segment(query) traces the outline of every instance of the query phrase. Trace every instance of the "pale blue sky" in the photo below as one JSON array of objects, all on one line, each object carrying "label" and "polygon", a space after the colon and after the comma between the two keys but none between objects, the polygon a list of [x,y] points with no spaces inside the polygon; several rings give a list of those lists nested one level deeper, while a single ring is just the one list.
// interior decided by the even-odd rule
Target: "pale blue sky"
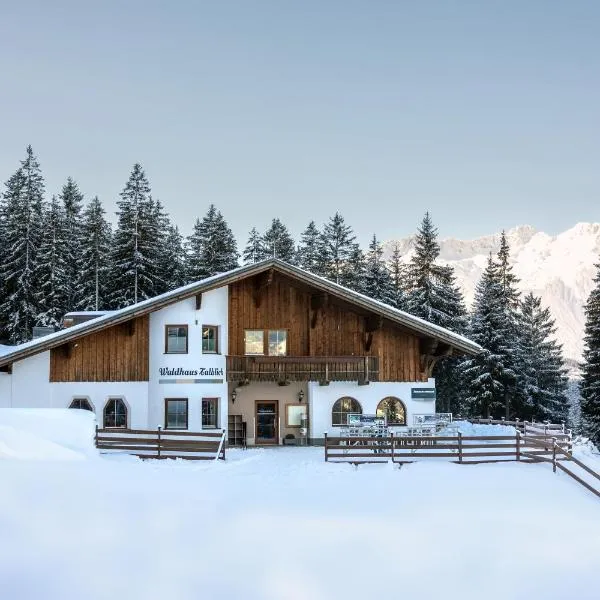
[{"label": "pale blue sky", "polygon": [[526,223],[555,234],[578,221],[600,221],[600,1],[531,0],[397,1],[372,0],[126,1],[78,2],[0,2],[0,179],[7,180],[30,142],[41,160],[49,194],[57,191],[68,175],[75,177],[86,196],[98,194],[111,212],[134,162],[142,162],[154,190],[186,234],[193,219],[214,201],[243,243],[252,224],[263,230],[273,216],[280,216],[296,235],[312,217],[319,223],[339,209],[365,243],[374,230],[384,239],[411,234],[428,208],[443,236],[471,237]]}]

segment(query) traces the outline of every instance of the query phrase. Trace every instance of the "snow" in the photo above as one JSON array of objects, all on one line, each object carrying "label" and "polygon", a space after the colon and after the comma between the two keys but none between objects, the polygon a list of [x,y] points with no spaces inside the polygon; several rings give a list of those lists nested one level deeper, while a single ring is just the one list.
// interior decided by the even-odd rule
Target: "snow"
[{"label": "snow", "polygon": [[94,414],[85,410],[52,408],[48,409],[28,409],[2,408],[0,412],[0,459],[8,457],[27,459],[62,460],[67,459],[80,459],[97,456],[97,452],[94,446],[94,440],[96,420]]},{"label": "snow", "polygon": [[[91,438],[94,421],[77,411],[57,411],[51,436],[42,425],[52,423],[41,410],[14,416],[0,415],[0,441],[16,446],[15,432],[50,443],[78,452],[85,460],[31,460],[0,457],[0,587],[6,600],[95,600],[112,598],[233,599],[299,599],[403,597],[505,600],[538,598],[590,600],[598,598],[597,572],[600,549],[600,502],[561,472],[555,476],[548,465],[505,464],[462,466],[441,461],[422,462],[398,468],[388,464],[360,466],[324,463],[322,447],[230,450],[226,462],[145,461],[116,455],[94,458]],[[600,459],[588,447],[589,457],[600,469]]]}]

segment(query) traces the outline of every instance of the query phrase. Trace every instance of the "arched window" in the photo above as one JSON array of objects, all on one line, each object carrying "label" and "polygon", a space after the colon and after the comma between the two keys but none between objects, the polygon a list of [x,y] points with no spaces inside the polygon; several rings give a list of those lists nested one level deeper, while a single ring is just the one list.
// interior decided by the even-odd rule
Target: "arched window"
[{"label": "arched window", "polygon": [[376,411],[376,415],[379,417],[385,417],[387,425],[395,425],[402,426],[406,425],[406,410],[404,405],[397,397],[386,397],[379,402]]},{"label": "arched window", "polygon": [[90,411],[95,412],[90,402],[87,398],[83,397],[77,397],[79,398],[74,398],[69,406],[70,409],[81,409]]},{"label": "arched window", "polygon": [[358,401],[351,397],[342,397],[335,402],[332,408],[332,426],[343,426],[347,425],[347,418],[348,414],[362,414],[362,407]]},{"label": "arched window", "polygon": [[124,401],[119,398],[110,398],[106,404],[104,410],[104,428],[127,428],[127,408]]}]

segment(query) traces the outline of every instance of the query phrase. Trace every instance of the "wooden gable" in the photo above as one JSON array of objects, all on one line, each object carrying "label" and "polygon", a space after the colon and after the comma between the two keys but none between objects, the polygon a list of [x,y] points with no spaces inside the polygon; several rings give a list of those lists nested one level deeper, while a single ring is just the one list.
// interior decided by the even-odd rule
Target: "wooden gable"
[{"label": "wooden gable", "polygon": [[118,382],[149,381],[149,316],[145,315],[62,344],[50,350],[50,382]]}]

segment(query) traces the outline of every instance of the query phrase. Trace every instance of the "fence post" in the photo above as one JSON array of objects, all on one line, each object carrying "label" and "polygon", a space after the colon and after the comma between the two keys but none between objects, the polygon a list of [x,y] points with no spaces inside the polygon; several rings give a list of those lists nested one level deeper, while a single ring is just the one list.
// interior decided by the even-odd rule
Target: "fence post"
[{"label": "fence post", "polygon": [[225,451],[226,445],[225,441],[226,431],[224,428],[222,431],[223,438],[222,451],[222,457],[224,461],[225,459]]},{"label": "fence post", "polygon": [[521,457],[521,449],[520,451],[521,445],[521,434],[519,430],[517,430],[516,433],[516,461],[520,461]]},{"label": "fence post", "polygon": [[553,466],[553,472],[556,473],[556,439],[557,438],[553,437],[553,454],[552,458]]},{"label": "fence post", "polygon": [[462,433],[458,431],[458,447],[459,459],[459,463],[463,463],[463,454],[462,437]]},{"label": "fence post", "polygon": [[393,467],[394,459],[394,435],[392,431],[390,434],[391,452],[391,457],[392,465]]},{"label": "fence post", "polygon": [[161,426],[157,426],[157,457],[160,458],[161,456]]},{"label": "fence post", "polygon": [[325,462],[329,461],[328,460],[328,436],[326,431],[324,434],[324,438],[325,442],[324,444],[325,450]]},{"label": "fence post", "polygon": [[98,432],[99,428],[98,424],[96,424],[95,429],[95,446],[98,447]]},{"label": "fence post", "polygon": [[519,418],[517,417],[515,417],[515,428],[518,433],[519,430]]}]

